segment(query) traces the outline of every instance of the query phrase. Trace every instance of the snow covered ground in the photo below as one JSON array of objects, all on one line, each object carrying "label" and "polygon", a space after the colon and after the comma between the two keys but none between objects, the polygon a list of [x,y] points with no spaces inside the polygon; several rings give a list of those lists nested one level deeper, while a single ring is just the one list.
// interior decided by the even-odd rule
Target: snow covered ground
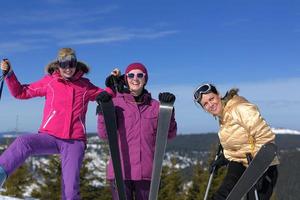
[{"label": "snow covered ground", "polygon": [[4,196],[0,195],[0,200],[36,200],[38,199],[28,198],[23,199],[12,197]]},{"label": "snow covered ground", "polygon": [[9,197],[0,195],[0,200],[22,200],[18,198]]}]

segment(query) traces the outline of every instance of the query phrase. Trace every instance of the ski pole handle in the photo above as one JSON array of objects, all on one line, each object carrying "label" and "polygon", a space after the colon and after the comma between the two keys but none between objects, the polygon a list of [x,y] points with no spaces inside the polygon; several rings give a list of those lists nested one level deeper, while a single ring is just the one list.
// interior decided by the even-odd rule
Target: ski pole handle
[{"label": "ski pole handle", "polygon": [[217,156],[219,156],[220,154],[223,150],[223,148],[221,144],[218,145]]},{"label": "ski pole handle", "polygon": [[113,84],[116,92],[119,92],[118,85],[117,81],[115,76],[113,76],[112,81],[113,79]]},{"label": "ski pole handle", "polygon": [[2,62],[5,62],[7,66],[7,69],[5,70],[2,69],[2,65],[1,68],[3,77],[4,76],[9,72],[11,67],[9,62],[7,58],[2,59]]},{"label": "ski pole handle", "polygon": [[121,92],[119,90],[117,78],[119,77],[121,73],[119,69],[116,67],[111,73],[114,87],[116,92]]},{"label": "ski pole handle", "polygon": [[253,159],[251,153],[246,153],[246,156],[248,164],[250,164],[250,163],[252,160]]},{"label": "ski pole handle", "polygon": [[[223,148],[221,144],[219,144],[218,147],[214,160],[215,162],[219,157],[220,155],[223,150]],[[216,168],[216,166],[214,166],[212,170],[212,173],[213,175]]]}]

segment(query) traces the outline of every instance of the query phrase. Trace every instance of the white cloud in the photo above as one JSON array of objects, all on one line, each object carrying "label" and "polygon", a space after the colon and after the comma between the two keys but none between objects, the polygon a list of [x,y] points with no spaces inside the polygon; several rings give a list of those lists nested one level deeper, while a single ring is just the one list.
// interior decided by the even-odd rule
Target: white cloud
[{"label": "white cloud", "polygon": [[166,30],[162,31],[156,30],[150,30],[142,31],[144,30],[135,31],[123,29],[113,31],[110,29],[106,31],[101,30],[101,34],[96,35],[97,31],[88,33],[84,38],[80,37],[76,37],[73,39],[65,40],[60,43],[62,44],[66,44],[70,45],[79,44],[85,44],[106,43],[122,41],[124,41],[141,38],[142,39],[154,39],[167,36],[173,34],[177,33],[177,31],[173,30]]},{"label": "white cloud", "polygon": [[83,45],[101,43],[109,43],[132,40],[141,39],[154,39],[159,38],[178,33],[178,31],[174,30],[160,30],[145,28],[136,29],[120,28],[110,28],[104,29],[98,28],[82,29],[75,31],[72,29],[65,29],[46,28],[42,29],[27,29],[17,30],[11,35],[16,37],[9,40],[3,41],[0,45],[0,54],[5,54],[11,52],[22,52],[35,49],[45,48],[49,46],[49,43],[54,44],[58,46],[65,45]]},{"label": "white cloud", "polygon": [[[140,39],[154,39],[168,36],[179,32],[166,27],[167,23],[159,22],[165,26],[157,26],[158,22],[154,22],[143,27],[119,27],[115,24],[110,26],[106,20],[113,15],[120,16],[115,13],[121,9],[119,5],[113,4],[95,4],[95,6],[89,7],[87,12],[86,8],[81,3],[65,1],[48,0],[45,5],[39,9],[27,9],[25,13],[22,8],[17,8],[12,10],[1,12],[2,16],[0,22],[7,28],[1,30],[0,37],[0,53],[5,53],[30,50],[43,47],[45,48],[49,47],[49,44],[58,46],[63,45],[85,45],[99,43],[109,43]],[[44,4],[37,3],[39,6]]]},{"label": "white cloud", "polygon": [[80,8],[74,8],[74,6],[66,6],[65,4],[64,9],[51,9],[50,7],[46,6],[40,9],[27,10],[24,13],[23,10],[9,10],[9,12],[3,12],[0,21],[4,24],[10,25],[11,24],[18,25],[20,26],[25,24],[28,25],[43,25],[50,26],[56,25],[55,28],[64,28],[66,24],[71,23],[75,21],[78,25],[87,22],[87,20],[92,21],[103,18],[103,16],[109,14],[118,10],[119,8],[117,5],[97,6],[93,8],[89,8],[88,12],[80,6]]}]

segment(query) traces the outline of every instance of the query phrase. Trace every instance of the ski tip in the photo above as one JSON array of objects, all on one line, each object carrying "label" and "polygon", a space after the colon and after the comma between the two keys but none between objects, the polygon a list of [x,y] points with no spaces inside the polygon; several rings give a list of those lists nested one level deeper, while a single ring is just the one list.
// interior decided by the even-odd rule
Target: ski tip
[{"label": "ski tip", "polygon": [[172,107],[172,110],[174,106],[174,102],[167,102],[169,103],[165,102],[160,102],[160,107],[163,108],[167,108],[171,109]]}]

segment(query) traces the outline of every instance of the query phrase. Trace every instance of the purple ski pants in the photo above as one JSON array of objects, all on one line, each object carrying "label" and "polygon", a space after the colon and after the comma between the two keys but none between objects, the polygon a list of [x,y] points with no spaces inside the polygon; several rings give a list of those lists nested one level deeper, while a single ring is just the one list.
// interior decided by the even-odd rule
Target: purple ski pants
[{"label": "purple ski pants", "polygon": [[[150,189],[150,185],[151,181],[149,180],[141,180],[137,181],[131,180],[125,180],[124,182],[126,194],[126,199],[129,200],[148,200],[149,196]],[[119,200],[117,188],[115,183],[113,180],[109,180],[110,182],[110,187],[112,194],[112,199],[115,200]]]},{"label": "purple ski pants", "polygon": [[79,180],[80,182],[80,170],[82,163],[84,157],[85,145],[84,141],[78,140],[70,140],[60,139],[44,133],[39,133],[37,134],[28,134],[17,137],[11,145],[4,151],[0,157],[0,166],[4,169],[8,176],[14,172],[18,167],[22,165],[27,158],[32,155],[47,155],[58,154],[60,155],[62,170],[62,200],[80,200]]}]

